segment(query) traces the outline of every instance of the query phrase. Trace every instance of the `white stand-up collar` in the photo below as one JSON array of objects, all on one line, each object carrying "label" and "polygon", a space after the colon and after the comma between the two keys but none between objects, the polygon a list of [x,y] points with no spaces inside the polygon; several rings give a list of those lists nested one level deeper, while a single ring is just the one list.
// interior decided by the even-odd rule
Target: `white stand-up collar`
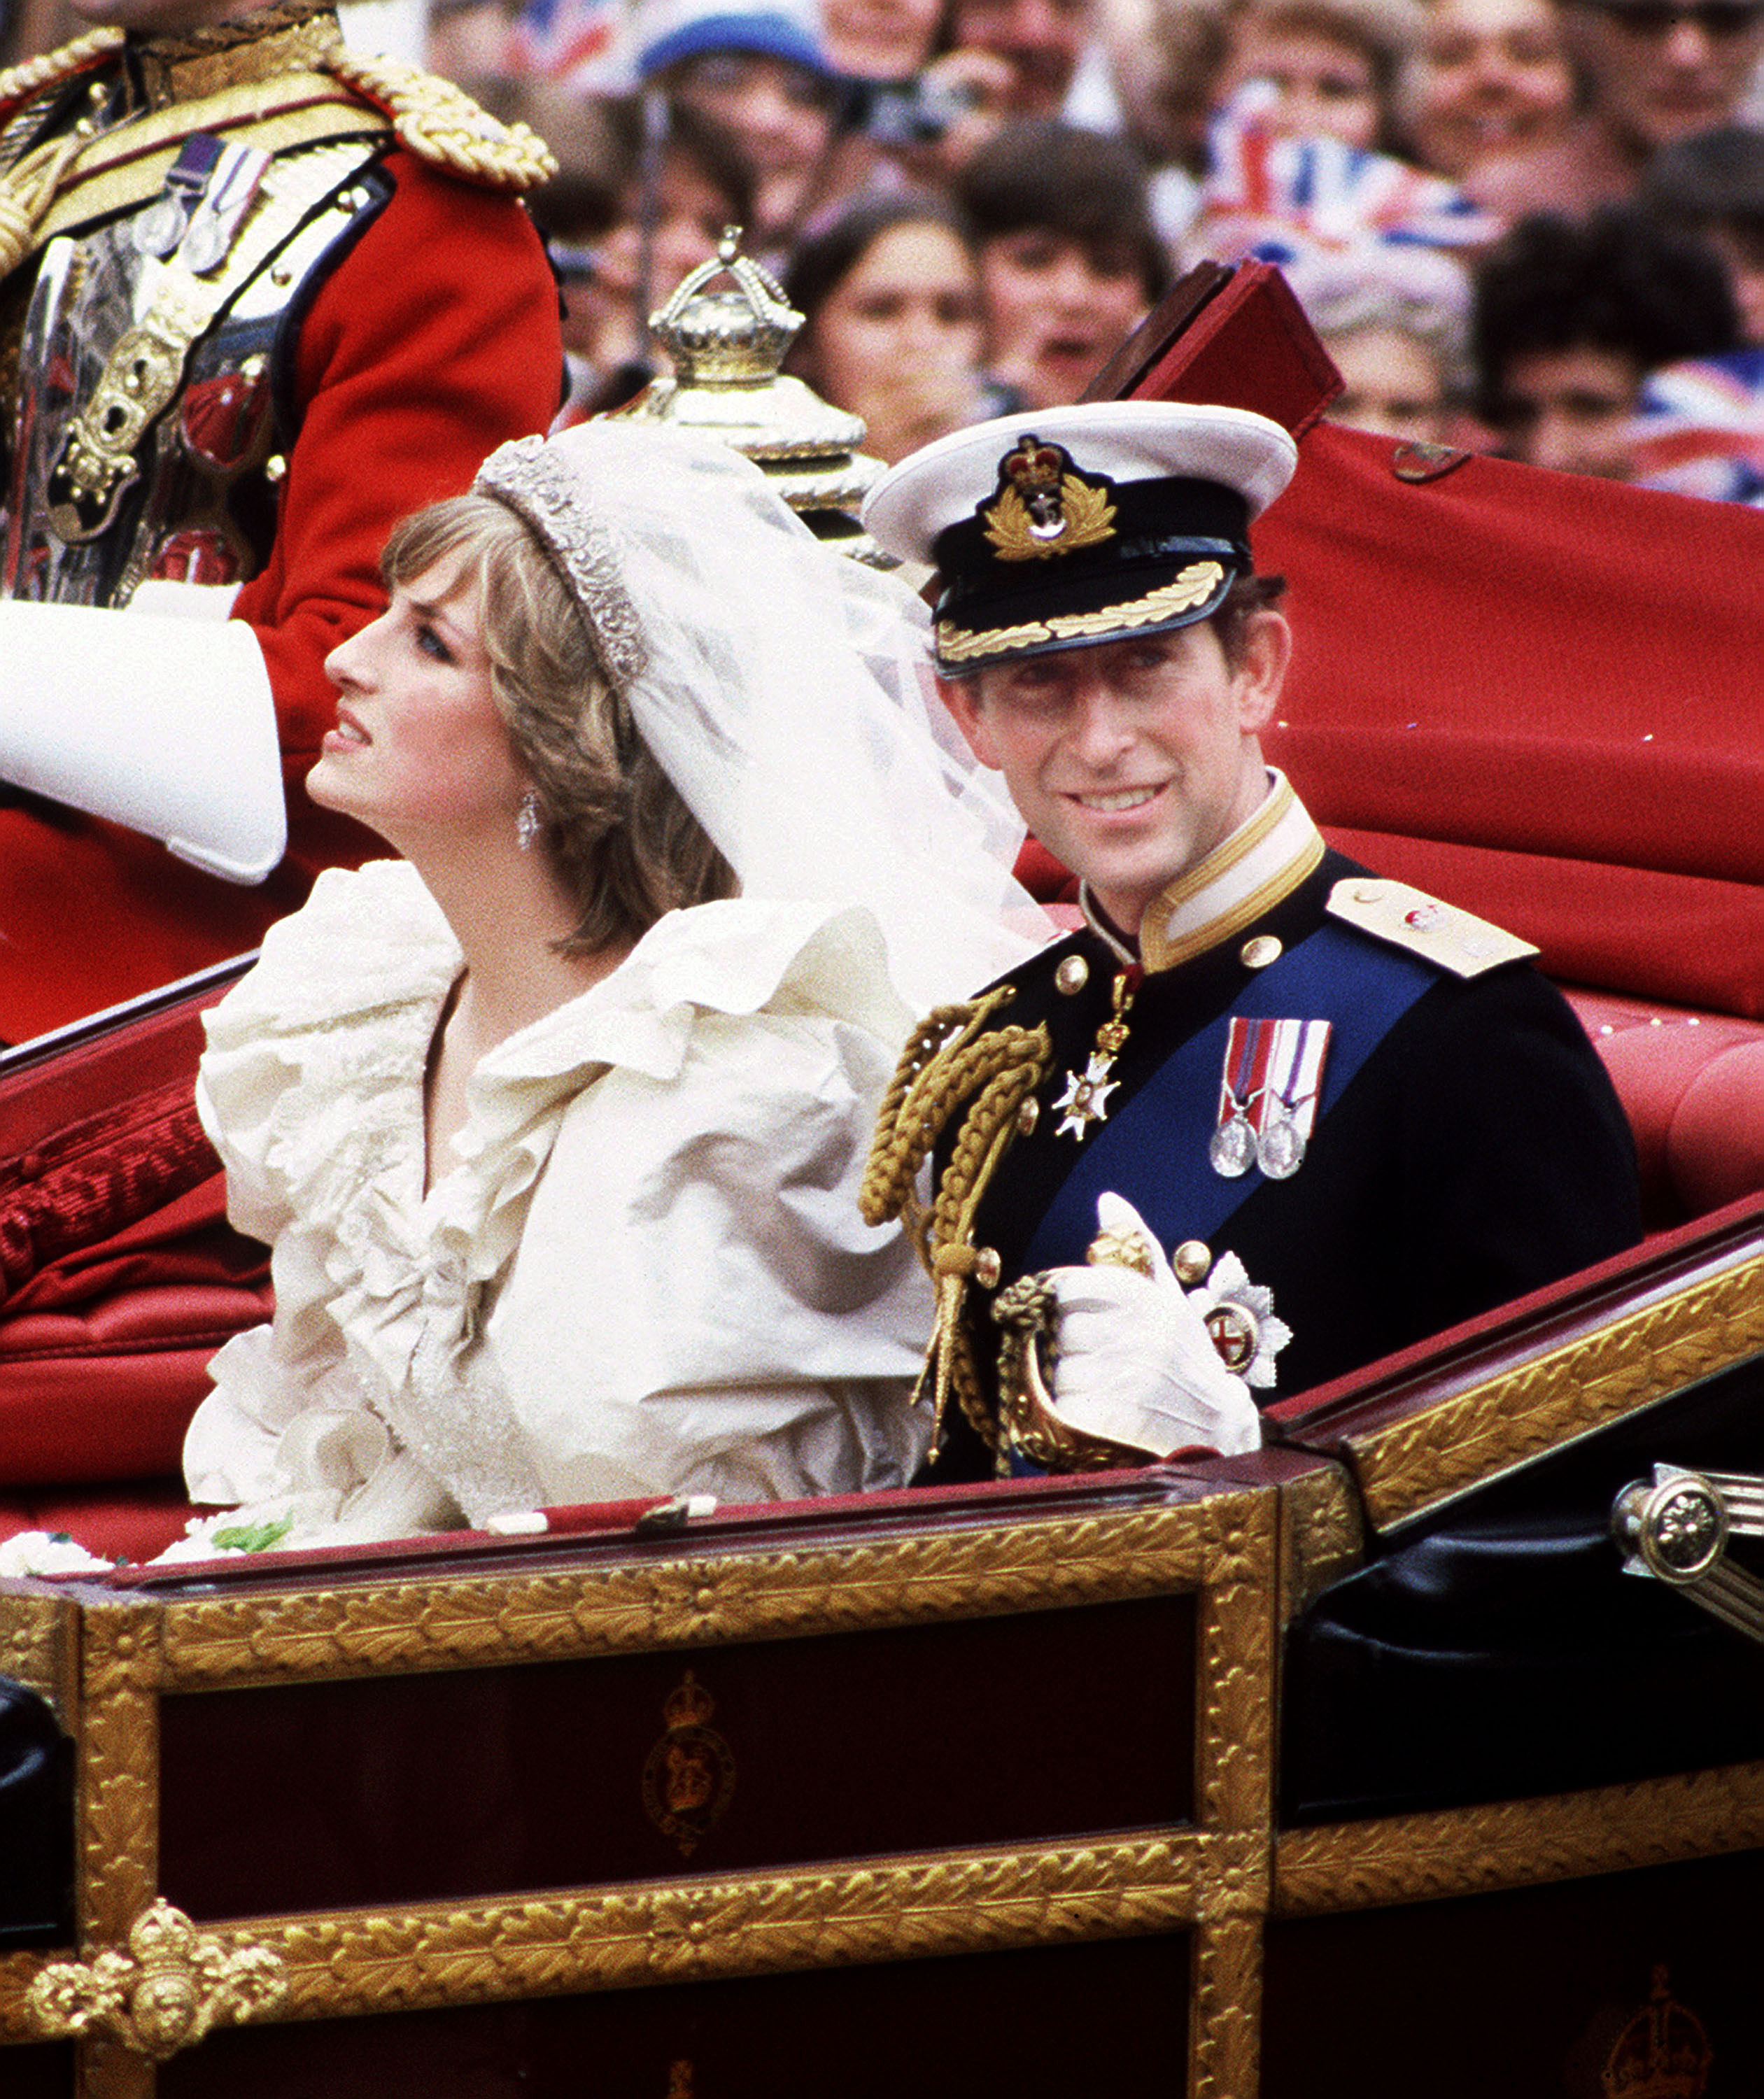
[{"label": "white stand-up collar", "polygon": [[1085,885],[1080,894],[1089,926],[1125,961],[1140,960],[1150,974],[1170,969],[1234,936],[1296,889],[1320,865],[1325,849],[1322,834],[1283,775],[1270,768],[1269,793],[1250,817],[1207,856],[1171,883],[1145,911],[1136,957],[1102,913]]}]

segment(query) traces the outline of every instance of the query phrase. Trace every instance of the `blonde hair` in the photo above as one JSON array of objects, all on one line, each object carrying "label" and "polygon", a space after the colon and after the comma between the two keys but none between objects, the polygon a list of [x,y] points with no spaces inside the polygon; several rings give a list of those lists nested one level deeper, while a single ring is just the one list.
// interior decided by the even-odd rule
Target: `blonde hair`
[{"label": "blonde hair", "polygon": [[670,910],[735,895],[737,879],[641,737],[600,661],[587,618],[544,547],[513,511],[495,497],[473,493],[441,501],[405,520],[391,534],[381,567],[388,587],[408,584],[440,561],[457,561],[457,582],[474,587],[495,700],[517,759],[531,776],[543,825],[543,842],[578,915],[572,931],[556,945],[565,954],[584,954],[640,937]]}]

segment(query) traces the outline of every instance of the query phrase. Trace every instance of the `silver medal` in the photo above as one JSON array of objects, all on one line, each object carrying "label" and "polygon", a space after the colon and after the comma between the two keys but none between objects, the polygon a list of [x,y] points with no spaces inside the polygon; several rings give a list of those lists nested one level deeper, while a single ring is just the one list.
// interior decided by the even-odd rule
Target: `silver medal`
[{"label": "silver medal", "polygon": [[1302,1164],[1305,1154],[1305,1141],[1291,1120],[1283,1116],[1270,1121],[1264,1129],[1256,1147],[1256,1157],[1263,1173],[1269,1178],[1280,1180],[1292,1177]]},{"label": "silver medal", "polygon": [[180,258],[192,274],[201,275],[211,269],[224,257],[231,244],[231,227],[216,213],[205,207],[201,208],[183,238]]},{"label": "silver medal", "polygon": [[1256,1138],[1247,1118],[1240,1111],[1215,1130],[1209,1142],[1208,1156],[1214,1170],[1225,1177],[1240,1177],[1258,1158]]},{"label": "silver medal", "polygon": [[130,238],[139,253],[165,259],[176,249],[185,230],[188,209],[187,199],[173,193],[165,193],[140,214],[133,225]]}]

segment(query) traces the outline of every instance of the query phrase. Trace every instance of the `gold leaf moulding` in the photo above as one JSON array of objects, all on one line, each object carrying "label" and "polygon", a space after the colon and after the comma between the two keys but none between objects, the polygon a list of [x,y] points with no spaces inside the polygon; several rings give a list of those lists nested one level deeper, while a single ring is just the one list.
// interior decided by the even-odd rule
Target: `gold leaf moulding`
[{"label": "gold leaf moulding", "polygon": [[649,1649],[967,1617],[1198,1588],[1209,1578],[1215,1538],[1204,1502],[1068,1520],[1044,1520],[784,1554],[732,1554],[668,1564],[495,1580],[433,1581],[167,1603],[161,1633],[165,1661],[156,1688],[190,1691],[218,1683],[281,1681]]},{"label": "gold leaf moulding", "polygon": [[1352,1439],[1349,1446],[1371,1522],[1382,1530],[1414,1519],[1490,1479],[1764,1351],[1764,1259],[1753,1259],[1416,1413],[1388,1428]]},{"label": "gold leaf moulding", "polygon": [[1275,1854],[1274,1911],[1279,1915],[1305,1915],[1441,1898],[1619,1871],[1752,1848],[1764,1842],[1764,1763],[1751,1763],[1629,1784],[1294,1832],[1280,1837]]}]

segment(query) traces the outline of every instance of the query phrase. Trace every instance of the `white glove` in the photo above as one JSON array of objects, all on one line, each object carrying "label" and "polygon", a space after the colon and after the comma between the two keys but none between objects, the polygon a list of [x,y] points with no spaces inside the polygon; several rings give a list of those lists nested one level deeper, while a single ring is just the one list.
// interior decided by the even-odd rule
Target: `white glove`
[{"label": "white glove", "polygon": [[[0,780],[163,840],[173,853],[223,880],[261,882],[281,859],[286,843],[286,816],[275,713],[262,652],[251,628],[233,620],[11,601],[0,605]],[[178,604],[162,586],[152,601]]]},{"label": "white glove", "polygon": [[1106,1191],[1098,1198],[1100,1230],[1142,1242],[1153,1272],[1149,1278],[1124,1266],[1110,1265],[1060,1267],[1045,1277],[1059,1304],[1058,1352],[1051,1381],[1051,1397],[1061,1418],[1073,1426],[1159,1455],[1186,1445],[1204,1444],[1228,1456],[1254,1450],[1263,1442],[1260,1415],[1245,1381],[1222,1362],[1199,1309],[1186,1294],[1153,1236],[1130,1204]]}]

